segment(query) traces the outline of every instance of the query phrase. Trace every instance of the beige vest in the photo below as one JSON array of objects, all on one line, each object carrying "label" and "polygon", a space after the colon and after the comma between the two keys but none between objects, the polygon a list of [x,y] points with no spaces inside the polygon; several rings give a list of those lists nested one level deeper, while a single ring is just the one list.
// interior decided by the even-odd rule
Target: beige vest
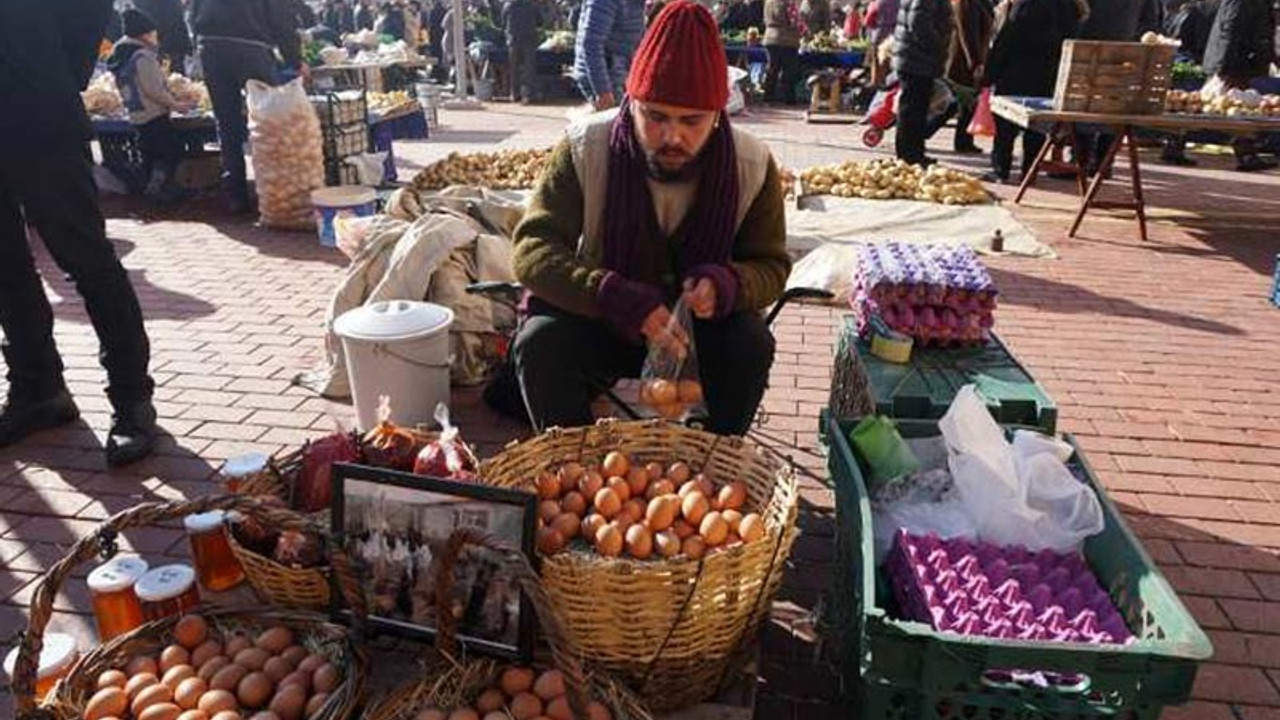
[{"label": "beige vest", "polygon": [[[607,191],[610,129],[617,109],[591,115],[570,125],[566,132],[571,148],[575,171],[584,196],[583,234],[578,244],[577,257],[589,266],[600,267],[603,255],[604,215]],[[735,233],[764,185],[770,156],[767,146],[748,132],[733,127],[740,189],[735,227]],[[659,225],[664,234],[671,235],[679,226],[694,203],[697,186],[696,181],[680,183],[662,183],[650,179],[648,183]]]}]

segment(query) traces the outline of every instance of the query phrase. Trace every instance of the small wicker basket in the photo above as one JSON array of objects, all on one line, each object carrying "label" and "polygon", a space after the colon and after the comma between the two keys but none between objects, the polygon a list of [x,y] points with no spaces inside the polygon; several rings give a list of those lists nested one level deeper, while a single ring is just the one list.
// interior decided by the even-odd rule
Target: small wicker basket
[{"label": "small wicker basket", "polygon": [[542,559],[541,581],[557,610],[564,616],[574,652],[629,684],[655,712],[692,704],[713,696],[768,612],[796,534],[797,489],[794,471],[741,438],[721,436],[659,421],[620,422],[606,419],[593,426],[568,429],[553,428],[537,438],[513,445],[480,466],[483,483],[506,487],[528,487],[538,473],[571,460],[598,459],[610,450],[622,450],[636,462],[683,460],[716,480],[738,479],[748,487],[748,506],[759,510],[766,522],[766,536],[761,540],[714,551],[697,560],[681,556],[663,560],[612,559],[577,549]]}]

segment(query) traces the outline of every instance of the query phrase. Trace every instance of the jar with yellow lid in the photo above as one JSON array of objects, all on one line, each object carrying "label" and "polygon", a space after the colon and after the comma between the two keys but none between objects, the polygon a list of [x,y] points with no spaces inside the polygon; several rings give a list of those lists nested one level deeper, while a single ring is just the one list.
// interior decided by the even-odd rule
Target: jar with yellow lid
[{"label": "jar with yellow lid", "polygon": [[260,452],[249,452],[227,458],[220,472],[221,479],[226,488],[227,492],[237,493],[244,484],[269,472],[269,456]]},{"label": "jar with yellow lid", "polygon": [[194,608],[200,601],[195,572],[191,566],[183,564],[173,564],[159,567],[151,570],[142,576],[135,584],[135,591],[140,601],[144,619],[150,621],[182,614]]},{"label": "jar with yellow lid", "polygon": [[142,624],[143,616],[140,602],[135,591],[135,583],[148,571],[148,563],[138,556],[119,556],[97,567],[88,575],[87,583],[100,639],[104,642],[116,636],[132,630]]},{"label": "jar with yellow lid", "polygon": [[184,518],[184,526],[189,536],[197,574],[201,585],[211,591],[224,591],[239,584],[245,580],[245,573],[229,545],[225,511],[215,510],[208,512],[189,515]]},{"label": "jar with yellow lid", "polygon": [[[43,643],[38,663],[35,696],[37,702],[41,702],[57,681],[65,677],[78,657],[78,652],[75,640],[72,636],[61,633],[44,633]],[[19,648],[15,647],[7,655],[4,662],[4,670],[11,682],[13,681]]]}]

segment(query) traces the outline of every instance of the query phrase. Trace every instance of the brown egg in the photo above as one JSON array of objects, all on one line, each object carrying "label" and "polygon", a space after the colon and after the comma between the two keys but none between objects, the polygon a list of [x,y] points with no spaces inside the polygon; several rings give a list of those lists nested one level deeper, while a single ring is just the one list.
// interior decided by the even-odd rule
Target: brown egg
[{"label": "brown egg", "polygon": [[624,503],[621,513],[627,515],[633,524],[640,522],[645,519],[647,504],[643,499],[637,497],[629,500]]},{"label": "brown egg", "polygon": [[128,696],[122,688],[114,686],[110,686],[98,690],[90,699],[84,710],[84,720],[104,720],[108,718],[123,716],[128,706]]},{"label": "brown egg", "polygon": [[696,480],[687,480],[679,486],[678,494],[682,500],[689,494],[693,492],[702,492],[702,487]]},{"label": "brown egg", "polygon": [[237,685],[236,694],[241,706],[253,709],[261,708],[266,705],[273,692],[273,684],[266,674],[260,671],[248,673]]},{"label": "brown egg", "polygon": [[255,640],[255,646],[264,650],[271,655],[282,653],[293,644],[294,640],[293,632],[286,626],[276,626],[261,633]]},{"label": "brown egg", "polygon": [[301,686],[305,691],[309,693],[311,689],[312,676],[314,671],[309,672],[301,670],[295,670],[278,683],[277,691],[287,685],[293,684]]},{"label": "brown egg", "polygon": [[649,395],[654,405],[667,405],[678,401],[678,388],[677,384],[671,381],[663,379],[658,379],[648,382],[649,391]]},{"label": "brown egg", "polygon": [[650,481],[648,474],[643,467],[632,467],[628,472],[626,477],[631,497],[642,497]]},{"label": "brown egg", "polygon": [[650,484],[646,490],[645,495],[647,500],[652,501],[654,498],[675,493],[675,487],[671,480],[665,479],[662,479]]},{"label": "brown egg", "polygon": [[[422,710],[415,716],[415,720],[447,720],[447,713],[436,708],[427,708]],[[504,712],[503,715],[503,719],[508,720]]]},{"label": "brown egg", "polygon": [[580,531],[583,537],[589,540],[595,538],[600,528],[609,523],[603,516],[596,513],[593,513],[586,516],[583,520],[580,527]]},{"label": "brown egg", "polygon": [[750,513],[743,516],[738,528],[738,533],[744,542],[750,543],[761,539],[765,533],[765,523],[761,515],[754,513]]},{"label": "brown egg", "polygon": [[281,720],[277,714],[268,710],[259,710],[247,719],[250,720]]},{"label": "brown egg", "polygon": [[151,686],[159,684],[159,680],[154,673],[147,672],[141,672],[130,677],[125,686],[126,695],[131,701],[143,690]]},{"label": "brown egg", "polygon": [[[494,711],[487,713],[483,716],[482,720],[510,720],[510,716],[504,711],[498,710],[500,711]],[[443,716],[440,720],[446,720]]]},{"label": "brown egg", "polygon": [[262,670],[272,682],[273,684],[277,684],[294,670],[289,661],[281,656],[276,656],[268,659],[264,665]]},{"label": "brown egg", "polygon": [[312,682],[312,686],[316,692],[329,693],[334,691],[337,687],[341,680],[341,676],[336,666],[331,663],[326,663],[316,669],[313,673]]},{"label": "brown egg", "polygon": [[571,540],[577,536],[580,530],[580,523],[579,516],[575,514],[566,512],[558,516],[551,524],[552,529],[558,532],[566,541]]},{"label": "brown egg", "polygon": [[176,690],[177,687],[182,681],[196,676],[195,670],[189,665],[178,665],[171,668],[165,673],[160,682],[168,687],[172,690]]},{"label": "brown egg", "polygon": [[231,660],[224,656],[220,655],[209,659],[198,669],[197,676],[207,682],[211,682],[214,676],[220,670],[231,664]]},{"label": "brown egg", "polygon": [[607,519],[611,519],[619,513],[622,507],[622,501],[614,489],[608,488],[602,488],[594,497],[594,505],[596,512]]},{"label": "brown egg", "polygon": [[629,513],[624,512],[620,512],[619,515],[609,522],[609,525],[617,529],[625,538],[625,534],[629,527],[634,524]]},{"label": "brown egg", "polygon": [[321,692],[311,696],[308,700],[304,710],[304,716],[308,718],[314,717],[321,709],[327,701],[330,694]]},{"label": "brown egg", "polygon": [[678,538],[682,541],[696,533],[696,528],[687,521],[682,518],[678,518],[673,524],[671,529],[675,532]]},{"label": "brown egg", "polygon": [[505,703],[505,697],[502,691],[496,688],[489,688],[482,693],[476,701],[475,706],[478,711],[485,714],[496,711],[501,710]]},{"label": "brown egg", "polygon": [[515,695],[512,699],[509,708],[512,716],[516,720],[531,720],[542,713],[543,705],[542,700],[532,693],[525,692]]},{"label": "brown egg", "polygon": [[690,380],[682,380],[678,382],[677,391],[677,398],[680,403],[689,404],[695,404],[701,402],[703,398],[703,390],[701,384],[696,381]]},{"label": "brown egg", "polygon": [[504,671],[500,679],[499,686],[507,696],[514,696],[532,689],[535,678],[534,670],[527,668],[510,668]]},{"label": "brown egg", "polygon": [[602,555],[609,557],[616,557],[621,554],[623,548],[624,540],[623,534],[617,528],[612,525],[606,525],[599,530],[596,536],[596,547],[598,552]]},{"label": "brown egg", "polygon": [[202,643],[192,650],[190,660],[190,665],[194,668],[200,669],[210,659],[222,655],[223,651],[222,644],[215,640],[209,639]]},{"label": "brown egg", "polygon": [[575,490],[567,493],[560,502],[560,506],[563,513],[570,513],[580,517],[586,512],[587,505],[586,498],[579,492]]},{"label": "brown egg", "polygon": [[721,509],[727,509],[738,510],[745,504],[747,497],[747,492],[746,487],[742,482],[735,481],[722,487],[716,497]]},{"label": "brown egg", "polygon": [[174,626],[173,634],[178,643],[189,650],[194,649],[206,641],[208,636],[208,623],[201,615],[191,614],[182,617]]},{"label": "brown egg", "polygon": [[249,673],[249,669],[236,663],[232,663],[223,668],[213,675],[212,679],[208,683],[211,690],[219,690],[234,691],[241,679]]},{"label": "brown egg", "polygon": [[159,669],[162,675],[176,665],[190,664],[190,654],[187,649],[179,645],[170,645],[163,650],[160,656],[159,665]]},{"label": "brown egg", "polygon": [[661,557],[669,558],[679,554],[681,546],[681,541],[677,534],[672,530],[669,529],[654,535],[654,548]]},{"label": "brown egg", "polygon": [[105,671],[99,675],[97,686],[100,689],[110,687],[124,688],[129,678],[123,671],[113,669]]},{"label": "brown egg", "polygon": [[575,720],[570,706],[565,696],[562,695],[551,700],[547,705],[545,710],[546,716],[554,720]]},{"label": "brown egg", "polygon": [[585,499],[590,499],[595,497],[596,493],[604,487],[604,478],[602,474],[593,470],[588,472],[585,476],[579,483],[579,491]]},{"label": "brown egg", "polygon": [[566,693],[566,689],[564,675],[558,670],[548,670],[538,677],[533,686],[533,693],[546,702]]},{"label": "brown egg", "polygon": [[543,472],[538,475],[536,482],[536,490],[540,499],[545,500],[554,500],[558,499],[561,493],[560,482],[555,474],[548,472]]},{"label": "brown egg", "polygon": [[233,659],[237,654],[243,650],[253,646],[252,640],[245,636],[241,635],[237,635],[226,641],[224,648],[224,654]]},{"label": "brown egg", "polygon": [[718,511],[711,511],[704,516],[699,526],[699,532],[708,547],[714,547],[724,543],[729,531],[728,524]]},{"label": "brown egg", "polygon": [[691,469],[686,463],[678,461],[671,464],[666,473],[667,478],[673,483],[678,486],[688,481],[691,476]]},{"label": "brown egg", "polygon": [[152,705],[173,702],[173,693],[170,687],[157,683],[140,690],[132,700],[130,706],[132,713],[136,716]]},{"label": "brown egg", "polygon": [[739,524],[743,516],[741,512],[731,509],[721,510],[721,515],[728,525],[731,534],[738,532]]},{"label": "brown egg", "polygon": [[130,660],[126,667],[126,673],[131,678],[138,675],[146,673],[150,673],[158,677],[160,671],[158,664],[154,658],[145,656],[137,656]]},{"label": "brown egg", "polygon": [[293,645],[281,653],[281,657],[289,661],[295,668],[300,663],[308,656],[308,652],[304,647],[297,645]]},{"label": "brown egg", "polygon": [[448,720],[480,720],[480,717],[474,709],[465,707],[455,709],[448,717]]},{"label": "brown egg", "polygon": [[605,476],[625,476],[630,467],[630,463],[627,457],[623,453],[614,451],[607,454],[604,459],[602,466]]},{"label": "brown egg", "polygon": [[680,504],[678,496],[672,495],[664,495],[655,498],[649,502],[645,515],[645,520],[649,528],[656,533],[666,530],[674,523]]},{"label": "brown egg", "polygon": [[197,709],[189,709],[184,711],[178,716],[177,720],[210,720],[208,715],[204,712]]},{"label": "brown egg", "polygon": [[238,711],[237,699],[231,691],[223,689],[213,689],[206,692],[200,699],[198,703],[198,709],[216,718],[217,714],[226,711]]},{"label": "brown egg", "polygon": [[703,494],[709,499],[715,496],[716,492],[716,487],[712,480],[704,473],[698,473],[691,479],[698,483]]},{"label": "brown egg", "polygon": [[236,665],[240,665],[252,671],[261,670],[271,655],[267,650],[257,647],[251,647],[243,650],[236,654],[233,659]]},{"label": "brown egg", "polygon": [[647,559],[652,553],[653,541],[651,532],[642,524],[636,524],[627,529],[625,538],[628,554],[637,559]]},{"label": "brown egg", "polygon": [[723,544],[726,547],[737,545],[742,543],[741,537],[737,533],[729,532]]},{"label": "brown egg", "polygon": [[684,540],[682,544],[681,553],[692,559],[700,559],[705,554],[706,548],[706,544],[700,536],[696,535],[692,535]]},{"label": "brown egg", "polygon": [[624,477],[613,476],[606,479],[606,488],[613,490],[618,497],[620,501],[624,503],[631,498],[631,487],[628,481]]},{"label": "brown egg", "polygon": [[270,702],[268,709],[277,714],[283,720],[300,720],[305,709],[306,702],[308,697],[306,692],[299,685],[288,685],[279,689]]},{"label": "brown egg", "polygon": [[684,519],[694,526],[698,526],[702,521],[704,517],[710,509],[710,504],[705,496],[700,491],[694,491],[684,496],[681,507],[681,511]]},{"label": "brown egg", "polygon": [[581,463],[574,461],[570,461],[565,464],[558,470],[557,475],[562,491],[565,492],[576,489],[581,479],[585,476],[586,470]]},{"label": "brown egg", "polygon": [[183,709],[172,703],[159,703],[147,707],[140,713],[135,713],[136,720],[177,720]]},{"label": "brown egg", "polygon": [[297,669],[308,672],[312,672],[329,661],[325,656],[318,654],[311,654],[298,663]]},{"label": "brown egg", "polygon": [[560,502],[554,500],[540,500],[538,507],[538,517],[545,523],[549,525],[557,517],[561,514]]},{"label": "brown egg", "polygon": [[598,702],[593,701],[588,704],[588,720],[613,720],[611,712],[602,704]]},{"label": "brown egg", "polygon": [[174,702],[184,709],[193,709],[198,708],[199,700],[208,689],[208,684],[203,680],[197,677],[192,677],[182,681],[174,690]]},{"label": "brown egg", "polygon": [[560,553],[565,549],[567,542],[565,538],[558,530],[548,527],[538,528],[536,541],[538,550],[542,555],[551,556]]},{"label": "brown egg", "polygon": [[210,717],[210,720],[243,720],[241,714],[235,710],[225,710],[217,712]]}]

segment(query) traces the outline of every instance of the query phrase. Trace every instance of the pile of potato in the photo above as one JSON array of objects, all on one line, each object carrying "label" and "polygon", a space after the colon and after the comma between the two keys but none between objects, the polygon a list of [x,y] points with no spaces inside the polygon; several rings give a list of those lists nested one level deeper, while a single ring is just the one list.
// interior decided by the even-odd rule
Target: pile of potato
[{"label": "pile of potato", "polygon": [[95,77],[81,94],[83,103],[87,113],[94,116],[109,117],[123,116],[126,114],[123,103],[113,76],[109,73],[102,73]]},{"label": "pile of potato", "polygon": [[414,179],[413,185],[416,190],[437,190],[456,185],[483,187],[494,189],[521,189],[533,187],[540,176],[550,155],[550,149],[533,149],[529,150],[505,150],[492,153],[479,153],[464,155],[456,153],[423,169]]},{"label": "pile of potato", "polygon": [[157,656],[137,655],[122,669],[105,670],[97,679],[97,690],[84,710],[83,720],[301,720],[315,717],[342,680],[341,670],[324,656],[316,654],[299,644],[291,629],[280,624],[255,635],[232,633],[222,636],[199,614],[184,616],[173,628],[174,643],[164,648]]},{"label": "pile of potato", "polygon": [[[538,674],[531,668],[513,667],[504,671],[496,684],[484,690],[470,706],[447,710],[430,706],[420,709],[413,720],[575,720],[567,698],[564,675],[559,670],[551,670]],[[612,714],[602,703],[591,701],[588,706],[586,720],[612,720]]]},{"label": "pile of potato", "polygon": [[576,540],[606,557],[628,556],[637,560],[670,558],[680,556],[696,559],[713,550],[758,540],[765,535],[765,521],[759,513],[743,512],[748,497],[745,484],[735,481],[718,486],[703,474],[694,474],[688,464],[678,461],[665,468],[660,463],[634,464],[624,453],[610,451],[601,464],[568,462],[529,481],[539,496],[537,547],[543,555],[554,555],[566,550]]},{"label": "pile of potato", "polygon": [[211,110],[211,101],[206,84],[197,80],[192,80],[176,72],[170,74],[167,80],[167,84],[169,91],[177,100],[191,104],[199,111],[206,112]]},{"label": "pile of potato", "polygon": [[1233,90],[1219,96],[1207,98],[1197,91],[1170,90],[1166,97],[1166,112],[1210,115],[1232,117],[1280,117],[1280,95],[1258,93],[1253,90]]},{"label": "pile of potato", "polygon": [[871,199],[912,199],[952,205],[975,204],[989,202],[989,197],[978,180],[960,171],[935,165],[926,170],[897,159],[884,159],[865,163],[850,161],[834,165],[810,167],[802,172],[803,191],[807,194],[828,194],[843,197],[855,197]]},{"label": "pile of potato", "polygon": [[399,107],[403,105],[412,104],[414,100],[407,91],[398,90],[387,92],[367,92],[367,98],[368,108],[372,111],[383,111]]}]

